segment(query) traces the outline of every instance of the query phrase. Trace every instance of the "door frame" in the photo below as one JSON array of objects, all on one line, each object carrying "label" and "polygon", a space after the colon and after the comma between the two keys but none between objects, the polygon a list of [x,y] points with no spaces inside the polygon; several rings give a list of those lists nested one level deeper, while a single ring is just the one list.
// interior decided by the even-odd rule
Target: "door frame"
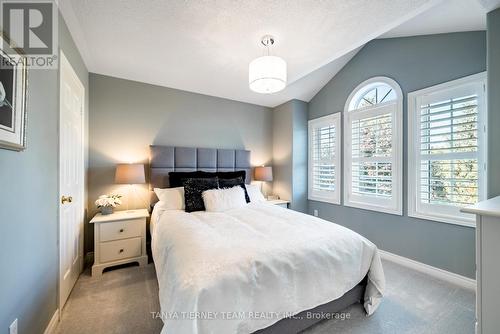
[{"label": "door frame", "polygon": [[[81,208],[83,226],[85,223],[85,207],[86,209],[85,196],[86,173],[85,164],[85,126],[86,122],[85,115],[85,110],[86,92],[85,87],[62,50],[60,48],[59,56],[58,91],[59,98],[58,131],[59,131],[58,140],[58,200],[58,243],[57,247],[58,251],[57,300],[59,320],[60,320],[63,307],[61,299],[62,296],[61,291],[62,286],[61,281],[62,274],[61,261],[61,230],[61,204],[60,200],[62,195],[60,178],[61,180],[61,149],[61,135],[62,95],[61,88],[63,67],[74,78],[80,87],[83,93],[82,105],[81,140],[81,156],[82,166],[81,184],[82,186],[79,192],[81,200]],[[84,225],[81,231],[81,237],[82,241],[79,247],[79,268],[80,274],[83,270],[84,260]]]}]

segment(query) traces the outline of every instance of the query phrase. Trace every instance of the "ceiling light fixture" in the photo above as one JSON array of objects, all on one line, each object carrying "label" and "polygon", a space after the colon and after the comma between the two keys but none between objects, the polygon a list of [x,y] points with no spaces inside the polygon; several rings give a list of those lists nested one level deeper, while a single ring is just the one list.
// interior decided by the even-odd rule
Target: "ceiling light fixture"
[{"label": "ceiling light fixture", "polygon": [[266,35],[262,37],[261,42],[267,49],[267,55],[254,59],[249,65],[249,86],[252,91],[264,94],[270,94],[281,91],[286,87],[287,73],[287,64],[282,58],[270,55],[270,48],[274,43],[274,37],[270,35]]}]

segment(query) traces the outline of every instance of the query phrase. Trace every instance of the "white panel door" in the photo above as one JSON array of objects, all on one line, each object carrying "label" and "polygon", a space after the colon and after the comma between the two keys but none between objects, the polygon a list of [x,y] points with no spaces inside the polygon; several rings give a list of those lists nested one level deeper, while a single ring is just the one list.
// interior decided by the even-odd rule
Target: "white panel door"
[{"label": "white panel door", "polygon": [[59,240],[60,254],[60,298],[59,303],[61,311],[66,302],[73,287],[83,267],[83,234],[84,212],[84,153],[83,130],[84,118],[83,114],[84,108],[84,97],[85,91],[83,86],[64,54],[60,52],[60,132],[59,155],[60,168],[59,172],[60,182],[60,236]]}]

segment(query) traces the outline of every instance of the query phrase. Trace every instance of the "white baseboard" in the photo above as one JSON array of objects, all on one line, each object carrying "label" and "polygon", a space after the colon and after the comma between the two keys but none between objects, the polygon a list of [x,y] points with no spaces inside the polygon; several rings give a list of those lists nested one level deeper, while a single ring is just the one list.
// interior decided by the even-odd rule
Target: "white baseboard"
[{"label": "white baseboard", "polygon": [[474,290],[476,289],[476,280],[463,276],[441,269],[404,257],[383,250],[379,250],[381,258],[401,265],[415,270],[429,275],[438,279],[446,281],[457,285],[467,289]]},{"label": "white baseboard", "polygon": [[54,333],[56,328],[59,321],[59,311],[57,308],[51,319],[44,332],[44,334],[50,334]]}]

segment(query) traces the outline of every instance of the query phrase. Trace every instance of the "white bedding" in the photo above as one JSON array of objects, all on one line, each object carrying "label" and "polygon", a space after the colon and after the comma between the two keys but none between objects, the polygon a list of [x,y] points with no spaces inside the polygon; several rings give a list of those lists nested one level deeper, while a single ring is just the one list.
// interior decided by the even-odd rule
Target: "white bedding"
[{"label": "white bedding", "polygon": [[317,306],[338,298],[358,284],[368,274],[368,285],[366,290],[364,306],[368,315],[372,314],[380,303],[385,287],[385,280],[378,250],[374,244],[351,230],[324,220],[265,203],[252,203],[240,208],[220,213],[211,212],[155,211],[152,218],[152,249],[160,288],[159,295],[164,326],[162,334],[250,333],[269,326],[282,318]]}]

